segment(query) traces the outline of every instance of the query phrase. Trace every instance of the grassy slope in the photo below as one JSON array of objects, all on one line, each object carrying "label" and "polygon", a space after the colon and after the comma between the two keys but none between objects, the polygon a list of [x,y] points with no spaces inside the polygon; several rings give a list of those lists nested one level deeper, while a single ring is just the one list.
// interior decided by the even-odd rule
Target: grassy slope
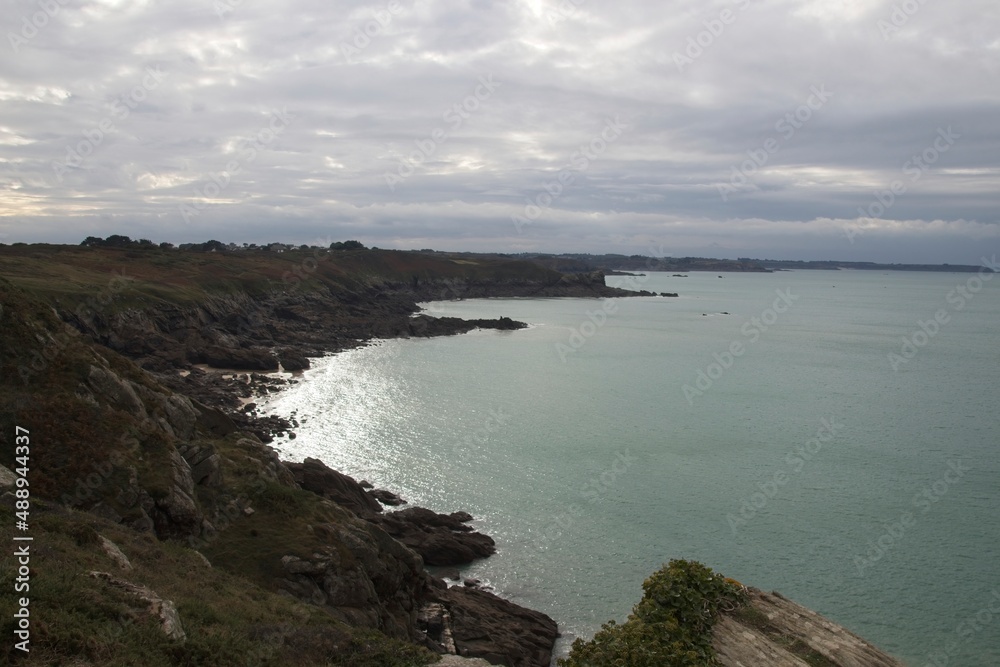
[{"label": "grassy slope", "polygon": [[242,291],[255,296],[296,287],[300,283],[316,286],[323,285],[337,292],[373,285],[392,284],[410,285],[429,280],[520,280],[557,281],[560,274],[529,263],[510,260],[486,260],[452,259],[444,256],[385,250],[354,250],[350,251],[294,250],[278,253],[259,251],[212,253],[146,248],[127,249],[48,245],[0,246],[0,274],[32,294],[52,304],[57,298],[64,307],[96,294],[113,290],[112,280],[126,280],[130,286],[124,299],[117,299],[116,308],[139,307],[159,300],[185,306],[198,302],[210,295]]},{"label": "grassy slope", "polygon": [[[169,667],[196,665],[219,667],[341,665],[405,667],[426,664],[433,658],[425,651],[374,632],[351,629],[315,607],[294,602],[223,569],[207,567],[193,551],[179,544],[159,541],[147,533],[139,533],[86,514],[35,501],[32,516],[33,554],[30,599],[32,638],[30,655],[24,656],[6,641],[0,661],[29,666],[78,665]],[[87,575],[88,571],[102,571],[144,586],[176,604],[187,638],[183,643],[167,639],[136,598]],[[134,565],[132,571],[124,572],[99,548],[98,533],[118,545]],[[0,596],[1,633],[8,638],[13,636],[14,597]],[[6,592],[13,589],[14,558],[6,553],[0,560],[0,584]],[[13,511],[0,506],[0,523],[6,527],[13,524]]]}]

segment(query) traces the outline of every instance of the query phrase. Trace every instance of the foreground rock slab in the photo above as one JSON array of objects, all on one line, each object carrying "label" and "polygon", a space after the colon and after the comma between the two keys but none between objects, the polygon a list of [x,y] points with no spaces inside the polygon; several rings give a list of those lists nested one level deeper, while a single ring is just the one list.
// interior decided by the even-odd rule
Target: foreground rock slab
[{"label": "foreground rock slab", "polygon": [[725,667],[741,667],[766,664],[770,667],[807,667],[818,665],[829,667],[905,667],[902,663],[839,625],[813,611],[787,599],[777,593],[767,593],[751,588],[749,592],[749,605],[734,614],[722,614],[713,629],[713,645],[720,663]]}]

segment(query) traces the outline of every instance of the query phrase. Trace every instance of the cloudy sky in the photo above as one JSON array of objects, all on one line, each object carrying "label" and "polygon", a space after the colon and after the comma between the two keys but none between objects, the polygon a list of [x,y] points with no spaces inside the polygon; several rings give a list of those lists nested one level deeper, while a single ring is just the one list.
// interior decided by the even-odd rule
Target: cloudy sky
[{"label": "cloudy sky", "polygon": [[86,236],[119,233],[161,241],[320,242],[353,238],[382,247],[504,251],[567,251],[977,264],[984,253],[1000,251],[1000,5],[994,0],[450,0],[286,0],[4,0],[0,71],[0,242],[78,242]]}]

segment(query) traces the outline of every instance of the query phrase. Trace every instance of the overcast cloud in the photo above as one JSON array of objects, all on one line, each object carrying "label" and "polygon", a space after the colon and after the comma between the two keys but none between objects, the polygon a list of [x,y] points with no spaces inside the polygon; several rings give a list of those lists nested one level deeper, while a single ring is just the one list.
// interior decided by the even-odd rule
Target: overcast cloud
[{"label": "overcast cloud", "polygon": [[588,0],[379,0],[368,2],[229,0],[4,0],[0,70],[0,241],[78,242],[86,236],[119,233],[161,241],[316,242],[353,238],[382,247],[504,251],[575,251],[974,264],[1000,247],[1000,8],[996,0],[722,0],[718,1]]}]

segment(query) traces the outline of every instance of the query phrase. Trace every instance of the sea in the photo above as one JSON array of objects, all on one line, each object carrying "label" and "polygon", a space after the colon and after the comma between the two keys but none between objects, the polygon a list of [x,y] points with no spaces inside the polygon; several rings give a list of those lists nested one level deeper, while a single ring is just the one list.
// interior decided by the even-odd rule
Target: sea
[{"label": "sea", "polygon": [[588,639],[606,620],[624,620],[641,597],[643,580],[670,559],[694,559],[748,586],[777,591],[841,624],[914,667],[1000,666],[1000,279],[988,273],[842,271],[609,275],[609,286],[675,293],[678,297],[473,299],[422,304],[428,314],[473,318],[510,317],[530,324],[520,331],[477,331],[447,338],[386,340],[316,360],[301,381],[264,403],[265,412],[299,419],[296,437],[274,443],[285,459],[321,458],[328,465],[439,512],[469,511],[476,528],[496,538],[498,553],[461,570],[509,599],[551,615],[560,625],[559,656],[578,638]]}]

